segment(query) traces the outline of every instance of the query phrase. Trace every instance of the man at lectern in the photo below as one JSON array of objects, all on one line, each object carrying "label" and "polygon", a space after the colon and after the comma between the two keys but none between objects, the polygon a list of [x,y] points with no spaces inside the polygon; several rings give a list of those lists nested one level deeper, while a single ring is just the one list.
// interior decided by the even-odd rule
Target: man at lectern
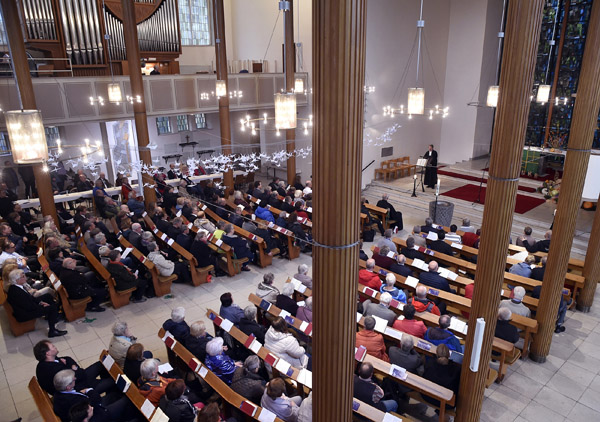
[{"label": "man at lectern", "polygon": [[429,144],[428,151],[424,154],[423,158],[427,159],[427,164],[425,172],[425,185],[429,188],[434,188],[437,181],[437,168],[438,162],[437,157],[438,155],[434,148],[433,144]]}]

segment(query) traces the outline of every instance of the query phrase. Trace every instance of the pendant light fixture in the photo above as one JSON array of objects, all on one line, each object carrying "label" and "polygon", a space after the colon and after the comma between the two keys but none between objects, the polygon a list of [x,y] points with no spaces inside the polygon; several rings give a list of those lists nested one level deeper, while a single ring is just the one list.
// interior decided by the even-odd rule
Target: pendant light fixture
[{"label": "pendant light fixture", "polygon": [[48,149],[46,141],[45,131],[40,110],[12,110],[4,113],[13,159],[16,164],[24,164],[41,163],[48,160]]},{"label": "pendant light fixture", "polygon": [[495,85],[491,85],[488,89],[486,103],[487,107],[497,107],[500,92],[499,89],[499,77],[501,56],[503,44],[504,36],[505,17],[506,7],[506,0],[504,0],[503,5],[501,20],[500,29],[498,33],[498,40],[497,61],[495,79]]}]

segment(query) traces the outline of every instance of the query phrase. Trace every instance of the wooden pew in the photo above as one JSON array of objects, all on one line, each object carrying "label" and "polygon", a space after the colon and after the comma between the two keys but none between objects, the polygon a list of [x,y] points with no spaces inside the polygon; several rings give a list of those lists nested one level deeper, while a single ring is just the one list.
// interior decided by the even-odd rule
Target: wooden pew
[{"label": "wooden pew", "polygon": [[133,246],[120,232],[117,238],[124,249],[131,248],[130,255],[137,259],[141,264],[145,266],[151,275],[156,296],[160,297],[170,293],[172,284],[178,277],[175,273],[170,276],[161,276],[158,271],[154,263],[147,258],[144,254]]},{"label": "wooden pew", "polygon": [[[248,258],[236,259],[234,257],[234,253],[232,248],[221,240],[216,238],[210,233],[208,233],[208,237],[209,247],[214,251],[218,253],[219,257],[218,261],[221,268],[225,272],[231,277],[232,277],[240,273],[242,264],[248,261]],[[189,222],[186,218],[182,216],[183,221],[193,232],[197,234],[199,230],[196,226]],[[199,272],[204,271],[206,276],[210,270],[206,271],[210,266],[209,267],[199,268]],[[204,210],[208,207],[204,205],[202,209]]]},{"label": "wooden pew", "polygon": [[[512,255],[516,253],[523,252],[527,252],[539,258],[549,255],[545,252],[533,252],[535,253],[528,252],[526,248],[515,244],[508,244],[508,253]],[[569,258],[568,269],[576,272],[582,273],[584,264],[584,261],[579,259],[573,258]],[[434,227],[438,229],[443,230],[447,233],[450,232],[449,227],[445,226],[434,224]],[[461,236],[464,235],[465,232],[457,230],[457,234]]]},{"label": "wooden pew", "polygon": [[42,389],[36,377],[34,375],[31,379],[28,385],[29,392],[33,398],[37,408],[44,422],[61,422],[59,417],[54,413],[52,400],[48,394]]},{"label": "wooden pew", "polygon": [[[302,369],[303,375],[299,378],[301,371],[297,368],[290,366],[286,373],[280,372],[277,368],[279,362],[276,362],[273,371],[279,373],[283,376],[291,379],[305,387],[309,390],[312,388],[312,373],[306,369]],[[245,346],[249,336],[244,333],[233,325],[228,332],[231,336],[243,346],[252,351],[250,347]],[[215,334],[217,331],[216,327],[223,329],[223,322],[227,320],[219,316],[217,312],[213,311],[212,309],[208,309],[206,315],[212,321],[215,328]],[[257,342],[260,348],[257,348],[255,354],[264,361],[267,356],[273,357],[278,361],[286,362],[285,360],[276,358],[269,350],[259,343]],[[304,377],[305,373],[309,375],[310,379],[305,379]],[[306,389],[305,392],[309,392]]]},{"label": "wooden pew", "polygon": [[[475,275],[477,266],[476,264],[457,257],[444,254],[437,251],[431,251],[433,255],[424,255],[428,259],[433,259],[448,266],[454,267],[463,272]],[[504,272],[504,278],[506,284],[523,286],[527,290],[531,290],[535,287],[542,284],[542,282],[514,274]],[[573,285],[573,289],[564,291],[563,294],[567,295],[570,294],[575,297],[577,291],[583,287],[584,278],[567,272],[566,279],[566,284]],[[458,248],[454,245],[458,253],[467,252],[474,254],[477,249],[462,245]],[[406,241],[398,238],[391,239],[398,247],[406,247]],[[516,263],[516,260],[512,260],[511,263]],[[507,261],[511,260],[508,257]]]},{"label": "wooden pew", "polygon": [[[233,408],[239,409],[244,401],[248,402],[248,400],[234,391],[217,376],[205,366],[194,361],[195,357],[181,343],[177,342],[173,347],[172,351],[191,371],[196,373],[201,376],[199,373],[202,368],[206,369],[206,373],[202,372],[204,374],[203,378],[217,393],[222,398]],[[382,422],[385,416],[385,413],[355,399],[353,400],[359,404],[358,408],[355,412],[375,422]],[[269,412],[254,403],[252,404],[258,408],[254,418],[258,420],[262,411]],[[162,327],[158,333],[158,337],[162,339],[166,339],[166,332]],[[284,422],[276,417],[274,422]],[[172,350],[171,349],[165,344],[168,350]]]},{"label": "wooden pew", "polygon": [[[261,406],[251,402],[233,390],[216,375],[205,366],[190,352],[181,343],[176,342],[172,349],[165,343],[165,346],[169,352],[173,352],[176,357],[192,372],[203,378],[217,393],[223,399],[234,409],[240,409],[243,402],[248,402],[257,409],[254,419],[258,420],[261,412],[270,412],[260,407]],[[158,331],[158,337],[165,341],[169,333],[162,328]],[[273,420],[283,422],[278,417]]]},{"label": "wooden pew", "polygon": [[[259,218],[254,214],[247,211],[244,208],[242,211],[242,215],[255,221],[263,224],[273,231],[280,239],[283,237],[287,243],[288,255],[290,260],[292,260],[299,257],[300,253],[300,248],[294,244],[294,239],[293,232],[290,231],[265,220]],[[230,199],[226,201],[228,207],[234,211],[238,208]]]},{"label": "wooden pew", "polygon": [[[171,239],[164,233],[159,230],[145,211],[142,216],[148,228],[153,232],[155,239],[165,247],[170,247],[178,254],[184,258],[188,263],[192,279],[192,283],[196,286],[206,282],[206,276],[209,272],[204,268],[197,269],[197,262],[194,256],[180,245],[173,239]],[[202,274],[206,274],[203,278]]]},{"label": "wooden pew", "polygon": [[38,251],[38,261],[41,266],[42,271],[44,272],[50,281],[61,300],[62,307],[67,321],[71,322],[81,318],[85,317],[87,304],[93,299],[90,296],[80,299],[71,300],[64,286],[61,284],[59,279],[54,272],[50,269],[49,264],[40,247]]},{"label": "wooden pew", "polygon": [[[275,250],[272,250],[272,256],[266,253],[265,243],[262,238],[251,233],[238,226],[232,224],[235,233],[240,236],[252,242],[257,246],[259,256],[259,263],[260,267],[264,268],[272,264],[272,260]],[[219,216],[208,207],[204,210],[205,214],[216,222],[221,221],[225,222],[227,224],[231,224],[230,222],[224,219]],[[279,252],[278,248],[276,252]]]},{"label": "wooden pew", "polygon": [[[298,222],[300,222],[303,227],[308,230],[312,230],[312,222],[311,220],[298,217]],[[275,215],[279,216],[279,215],[282,211],[276,208],[266,204],[265,208],[267,209]],[[252,202],[258,205],[262,202],[260,199],[256,198],[251,195],[248,195],[248,199]]]},{"label": "wooden pew", "polygon": [[[531,291],[536,286],[542,284],[539,281],[509,273],[505,273],[505,283],[515,285],[521,285],[527,290]],[[446,279],[451,286],[456,287],[458,293],[468,285],[474,283],[473,279],[458,275],[454,280],[447,278]],[[524,304],[533,311],[537,310],[539,300],[529,296],[525,296],[522,303]],[[414,274],[419,274],[426,271],[424,269],[414,266],[413,265],[413,260],[407,257],[405,264],[410,267]],[[509,299],[511,295],[511,290],[507,288],[506,289],[502,289],[500,293],[502,298]],[[378,250],[377,246],[372,246],[371,250],[376,254]],[[397,256],[394,253],[394,258]],[[436,256],[439,254],[437,251]]]},{"label": "wooden pew", "polygon": [[[428,297],[432,299],[438,298],[446,303],[455,309],[466,312],[470,312],[470,304],[471,300],[458,295],[442,291],[438,292],[438,295],[431,294],[432,289],[427,286],[428,290]],[[537,332],[538,325],[536,320],[532,318],[527,318],[513,313],[511,323],[525,333],[524,355],[526,355],[531,336]],[[416,288],[406,283],[408,278],[392,272],[396,278],[396,286],[403,289],[414,292]],[[385,276],[389,271],[375,265],[375,271],[379,274],[380,278],[384,278]],[[359,268],[366,268],[366,262],[359,259]],[[359,289],[362,287],[366,287],[359,284]]]},{"label": "wooden pew", "polygon": [[[130,380],[131,384],[127,390],[125,394],[129,399],[132,403],[140,412],[143,416],[142,407],[147,400],[140,392],[136,384],[137,380]],[[107,370],[111,377],[116,381],[119,375],[123,376],[124,374],[120,367],[113,361],[112,365]],[[107,350],[103,350],[100,355],[99,361],[104,363],[104,360],[109,354]],[[145,419],[149,421],[155,416],[157,415],[157,408],[151,407],[155,408],[149,416],[144,415]],[[162,413],[161,410],[158,414]],[[147,405],[150,403],[148,401]]]},{"label": "wooden pew", "polygon": [[374,217],[380,219],[384,228],[384,229],[388,229],[391,224],[395,223],[395,221],[390,221],[388,218],[388,209],[383,208],[367,203],[364,204],[364,205]]},{"label": "wooden pew", "polygon": [[268,302],[264,301],[252,292],[248,297],[248,299],[252,304],[256,306],[257,310],[267,313],[273,316],[273,317],[282,316],[288,325],[298,331],[303,332],[307,337],[312,337],[312,324],[299,319],[283,310]]},{"label": "wooden pew", "polygon": [[108,271],[96,258],[89,250],[86,245],[83,237],[78,237],[78,245],[79,251],[83,254],[94,270],[101,278],[107,282],[111,304],[116,309],[129,304],[131,294],[137,287],[133,287],[125,290],[116,290],[116,283],[114,279]]}]

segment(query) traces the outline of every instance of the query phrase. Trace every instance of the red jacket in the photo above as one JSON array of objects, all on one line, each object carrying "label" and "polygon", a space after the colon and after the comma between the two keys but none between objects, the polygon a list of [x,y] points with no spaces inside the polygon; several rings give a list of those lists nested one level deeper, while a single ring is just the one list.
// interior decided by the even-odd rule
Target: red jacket
[{"label": "red jacket", "polygon": [[381,287],[382,283],[379,275],[371,271],[362,268],[359,272],[359,284],[361,284],[371,288],[377,291],[379,291]]},{"label": "red jacket", "polygon": [[427,331],[427,327],[425,325],[422,321],[414,320],[415,319],[410,320],[406,319],[400,320],[399,319],[394,322],[393,327],[395,329],[419,338],[424,338],[425,332]]},{"label": "red jacket", "polygon": [[474,233],[467,232],[462,235],[462,244],[471,247],[476,247],[479,245],[475,246],[475,245],[479,239],[478,235]]},{"label": "red jacket", "polygon": [[382,335],[373,331],[363,330],[356,334],[356,347],[365,346],[368,354],[389,363],[389,358],[386,352],[384,341]]},{"label": "red jacket", "polygon": [[427,311],[439,316],[440,315],[441,315],[439,308],[431,301],[427,299],[427,303],[424,303],[417,300],[414,297],[409,300],[409,304],[412,304],[415,308],[416,312],[423,312]]}]

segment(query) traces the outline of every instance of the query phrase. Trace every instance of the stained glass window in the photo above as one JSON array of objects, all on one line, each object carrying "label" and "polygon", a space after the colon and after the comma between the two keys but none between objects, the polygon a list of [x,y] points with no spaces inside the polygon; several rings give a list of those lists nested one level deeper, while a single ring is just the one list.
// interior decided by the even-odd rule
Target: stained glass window
[{"label": "stained glass window", "polygon": [[181,39],[182,46],[203,46],[212,44],[211,22],[207,0],[178,0],[179,10],[179,15]]}]

